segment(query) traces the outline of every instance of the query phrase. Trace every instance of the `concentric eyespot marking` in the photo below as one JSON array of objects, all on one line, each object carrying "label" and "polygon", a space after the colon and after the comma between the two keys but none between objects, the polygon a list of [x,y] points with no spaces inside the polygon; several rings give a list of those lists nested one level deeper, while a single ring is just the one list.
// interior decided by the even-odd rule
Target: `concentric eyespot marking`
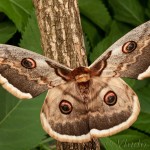
[{"label": "concentric eyespot marking", "polygon": [[24,58],[23,60],[22,58],[21,64],[22,66],[28,69],[32,69],[36,67],[36,63],[35,60],[34,60],[31,58]]},{"label": "concentric eyespot marking", "polygon": [[104,99],[104,101],[107,105],[112,106],[116,104],[117,100],[117,96],[113,91],[109,91],[105,94]]},{"label": "concentric eyespot marking", "polygon": [[62,100],[59,105],[59,107],[60,111],[64,114],[66,114],[66,115],[71,113],[73,108],[71,103],[70,102],[66,100]]},{"label": "concentric eyespot marking", "polygon": [[133,52],[136,48],[137,47],[137,43],[134,41],[129,41],[125,43],[122,48],[122,52],[126,54],[129,53]]}]

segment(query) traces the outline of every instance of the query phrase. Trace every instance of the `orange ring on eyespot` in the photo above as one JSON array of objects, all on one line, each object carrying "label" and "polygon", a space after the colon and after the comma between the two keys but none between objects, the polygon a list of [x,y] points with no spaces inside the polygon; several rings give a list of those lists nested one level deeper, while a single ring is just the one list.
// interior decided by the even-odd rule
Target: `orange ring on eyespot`
[{"label": "orange ring on eyespot", "polygon": [[137,43],[134,41],[129,41],[125,43],[122,48],[122,52],[126,54],[133,52],[137,47]]},{"label": "orange ring on eyespot", "polygon": [[31,58],[24,58],[23,60],[22,58],[21,64],[22,66],[28,69],[32,69],[36,67],[36,63],[35,60],[34,60]]},{"label": "orange ring on eyespot", "polygon": [[117,96],[113,91],[109,91],[105,94],[104,99],[104,101],[107,105],[112,106],[116,104],[117,100]]},{"label": "orange ring on eyespot", "polygon": [[66,100],[62,100],[59,105],[59,107],[60,111],[64,114],[66,114],[66,115],[71,113],[73,108],[71,103],[70,102]]}]

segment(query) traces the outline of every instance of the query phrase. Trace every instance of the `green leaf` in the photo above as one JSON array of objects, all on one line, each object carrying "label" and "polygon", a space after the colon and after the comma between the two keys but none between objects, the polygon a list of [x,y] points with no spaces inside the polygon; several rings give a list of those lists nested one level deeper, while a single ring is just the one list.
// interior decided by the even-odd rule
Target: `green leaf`
[{"label": "green leaf", "polygon": [[10,21],[4,21],[6,22],[1,22],[0,25],[0,43],[5,43],[15,34],[17,30],[14,24]]},{"label": "green leaf", "polygon": [[33,8],[33,4],[32,0],[10,0],[11,3],[15,6],[19,8],[27,14],[30,15],[31,11],[32,13]]},{"label": "green leaf", "polygon": [[106,35],[106,36],[103,40],[99,42],[97,46],[93,49],[93,51],[90,56],[90,59],[92,63],[98,56],[101,56],[99,55],[103,53],[101,52],[103,52],[112,44],[118,39],[130,30],[130,29],[132,29],[127,26],[121,23],[114,21],[110,26],[110,31],[108,35]]},{"label": "green leaf", "polygon": [[144,87],[136,91],[136,92],[138,95],[140,100],[141,106],[142,113],[143,112],[150,114],[150,87],[146,86],[147,87]]},{"label": "green leaf", "polygon": [[150,126],[149,128],[150,122],[150,113],[144,113],[142,110],[138,118],[138,119],[134,125],[132,126],[140,130],[141,131],[145,132],[146,133],[150,134]]},{"label": "green leaf", "polygon": [[[30,14],[32,3],[32,1],[30,0],[1,0],[0,3],[0,11],[6,14],[14,23],[18,29],[19,31],[23,31],[26,24],[29,16]],[[25,5],[22,5],[23,4]]]},{"label": "green leaf", "polygon": [[22,35],[22,40],[20,42],[20,46],[27,49],[31,50],[38,53],[42,54],[42,51],[40,37],[40,33],[37,22],[34,10],[31,14],[31,18],[29,18],[29,20],[25,29],[25,30]]},{"label": "green leaf", "polygon": [[127,130],[122,132],[114,136],[103,138],[100,139],[101,142],[104,147],[109,150],[138,150],[148,150],[150,149],[149,136],[148,136],[144,134],[134,130],[129,129]]},{"label": "green leaf", "polygon": [[112,150],[116,149],[114,150],[123,150],[118,144],[118,143],[112,140],[108,137],[104,138],[101,138],[100,140],[105,149],[108,150],[106,149],[111,150],[112,148]]},{"label": "green leaf", "polygon": [[55,140],[50,137],[42,141],[36,149],[33,149],[31,150],[37,150],[37,149],[40,150],[56,150],[56,140]]},{"label": "green leaf", "polygon": [[144,14],[144,9],[141,5],[138,0],[131,0],[133,1],[129,0],[109,0],[109,2],[112,7],[115,14],[115,18],[119,21],[124,21],[122,22],[128,23],[134,25],[138,25],[144,22],[145,19]]},{"label": "green leaf", "polygon": [[136,81],[134,87],[133,87],[135,91],[139,90],[146,87],[149,83],[150,79],[147,79],[143,80],[138,81],[140,80],[138,80]]},{"label": "green leaf", "polygon": [[146,87],[142,88],[136,91],[137,95],[138,94],[140,101],[141,108],[141,112],[138,118],[138,119],[134,125],[134,127],[140,129],[140,130],[150,134],[150,125],[149,127],[150,121],[150,94],[149,90],[150,92],[150,87]]},{"label": "green leaf", "polygon": [[39,118],[40,110],[45,97],[45,93],[40,96],[31,100],[27,100],[23,101],[19,100],[11,95],[7,92],[0,88],[1,97],[0,100],[0,149],[9,150],[25,150],[30,149],[35,146],[44,138],[44,133]]},{"label": "green leaf", "polygon": [[109,13],[107,9],[103,3],[101,2],[103,1],[97,0],[79,0],[79,5],[80,13],[84,16],[85,16],[94,23],[98,26],[105,31],[107,31],[107,29],[111,21],[111,18]]},{"label": "green leaf", "polygon": [[148,5],[147,3],[148,8],[146,8],[146,14],[150,19],[150,0],[148,0]]},{"label": "green leaf", "polygon": [[99,33],[97,27],[90,21],[84,17],[82,15],[81,20],[83,31],[87,36],[89,40],[92,47],[92,48],[96,46],[94,45],[98,45],[97,44],[102,38]]}]

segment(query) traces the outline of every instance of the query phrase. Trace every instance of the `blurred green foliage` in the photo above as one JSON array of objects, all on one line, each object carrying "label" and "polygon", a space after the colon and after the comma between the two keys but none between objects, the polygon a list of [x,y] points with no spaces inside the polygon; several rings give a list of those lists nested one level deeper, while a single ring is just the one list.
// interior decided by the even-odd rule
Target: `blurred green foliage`
[{"label": "blurred green foliage", "polygon": [[[81,15],[82,28],[83,28],[89,64],[93,61],[114,42],[133,28],[150,19],[150,0],[100,0],[79,0],[79,7]],[[39,118],[40,109],[44,100],[45,94],[42,95],[32,100],[25,101],[21,101],[11,95],[0,87],[0,150],[46,150],[55,149],[55,140],[47,136],[45,132],[42,129]],[[42,54],[40,43],[40,36],[32,2],[32,0],[0,0],[0,43],[5,43],[20,46],[34,51]],[[104,138],[100,139],[102,149],[111,150],[149,150],[150,148],[150,84],[150,80],[148,79],[143,81],[127,80],[129,84],[135,91],[139,97],[141,105],[141,112],[137,121],[129,129],[111,137]]]}]

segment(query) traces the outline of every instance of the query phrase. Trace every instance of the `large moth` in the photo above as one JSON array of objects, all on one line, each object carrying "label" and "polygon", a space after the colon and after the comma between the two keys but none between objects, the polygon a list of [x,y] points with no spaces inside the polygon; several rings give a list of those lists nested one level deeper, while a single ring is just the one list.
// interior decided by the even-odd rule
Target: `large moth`
[{"label": "large moth", "polygon": [[83,66],[73,69],[64,66],[50,59],[30,51],[20,48],[8,45],[0,44],[0,84],[12,94],[21,99],[30,99],[37,96],[43,92],[49,89],[40,114],[42,125],[44,129],[49,135],[58,140],[64,142],[79,142],[77,143],[87,142],[94,138],[109,136],[128,128],[134,123],[138,116],[140,109],[138,98],[134,91],[119,77],[126,77],[141,80],[150,76],[150,21],[149,21],[132,30],[116,42],[101,55],[93,64],[88,67]]}]

